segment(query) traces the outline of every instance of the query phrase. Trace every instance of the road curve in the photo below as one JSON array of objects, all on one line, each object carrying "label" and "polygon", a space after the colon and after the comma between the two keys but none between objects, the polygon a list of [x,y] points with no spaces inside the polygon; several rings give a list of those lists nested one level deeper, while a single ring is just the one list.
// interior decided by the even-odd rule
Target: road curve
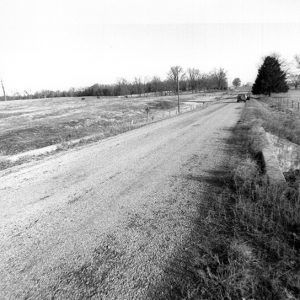
[{"label": "road curve", "polygon": [[192,220],[197,217],[197,204],[211,187],[204,178],[219,166],[226,156],[226,139],[230,133],[229,129],[237,123],[243,103],[217,103],[203,110],[186,113],[176,117],[159,122],[77,149],[50,157],[42,161],[16,167],[0,172],[0,299],[75,299],[90,298],[115,299],[149,299],[149,290],[154,288],[162,281],[169,263],[189,235]]}]

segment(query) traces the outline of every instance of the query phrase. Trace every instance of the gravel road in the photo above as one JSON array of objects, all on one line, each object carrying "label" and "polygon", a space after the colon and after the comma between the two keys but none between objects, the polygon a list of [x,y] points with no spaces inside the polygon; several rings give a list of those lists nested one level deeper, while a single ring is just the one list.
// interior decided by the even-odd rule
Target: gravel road
[{"label": "gravel road", "polygon": [[226,151],[226,139],[230,134],[230,128],[235,125],[239,117],[243,103],[217,103],[203,110],[186,113],[176,117],[159,122],[89,145],[50,157],[42,161],[30,163],[0,172],[0,299],[80,299],[84,298],[119,299],[144,299],[151,298],[149,293],[163,281],[170,263],[189,237],[192,220],[197,217],[197,204],[206,192],[210,192],[213,187],[206,178],[211,175],[228,155]]}]

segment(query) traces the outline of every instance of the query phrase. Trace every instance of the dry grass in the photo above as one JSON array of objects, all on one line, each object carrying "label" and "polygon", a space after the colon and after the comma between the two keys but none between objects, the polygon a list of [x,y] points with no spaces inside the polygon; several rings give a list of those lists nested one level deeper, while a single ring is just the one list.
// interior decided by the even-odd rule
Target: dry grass
[{"label": "dry grass", "polygon": [[293,90],[286,94],[275,94],[271,97],[263,97],[257,101],[252,101],[251,105],[251,110],[248,110],[249,114],[250,114],[248,119],[250,119],[254,122],[260,122],[265,129],[265,130],[288,140],[295,143],[300,144],[300,110],[298,110],[298,102],[300,106],[300,91],[296,90]]},{"label": "dry grass", "polygon": [[260,124],[265,130],[278,136],[286,139],[296,144],[300,144],[300,115],[292,114],[287,111],[279,111],[275,109],[268,103],[263,102],[254,100],[246,104],[248,106],[246,119],[249,123],[254,124]]},{"label": "dry grass", "polygon": [[267,104],[275,110],[283,111],[287,113],[291,113],[300,115],[300,90],[291,90],[287,93],[284,93],[274,94],[273,93],[271,97],[262,97],[262,99],[261,100]]},{"label": "dry grass", "polygon": [[241,159],[231,161],[224,172],[223,176],[218,176],[219,184],[215,185],[217,189],[199,202],[199,218],[195,221],[190,240],[170,268],[178,275],[169,278],[161,289],[157,291],[153,291],[152,298],[159,299],[300,299],[300,280],[299,276],[300,262],[300,200],[299,189],[292,186],[287,187],[269,186],[263,172],[263,167],[256,161],[258,145],[250,149],[253,139],[249,117],[249,106],[243,113],[241,121],[235,128],[229,141],[230,152],[235,151],[239,153]]},{"label": "dry grass", "polygon": [[[87,97],[83,100],[79,97],[9,101],[5,102],[0,102],[0,155],[11,155],[56,144],[62,143],[94,135],[101,136],[103,138],[136,128],[137,124],[143,124],[147,122],[147,116],[145,110],[146,106],[150,106],[150,121],[169,117],[175,115],[177,104],[177,100],[176,96],[165,96],[163,97],[152,97],[130,98],[108,97],[99,99],[96,97]],[[223,93],[215,93],[213,94],[185,94],[181,96],[182,106],[182,111],[188,110],[196,105],[201,101],[210,101]]]}]

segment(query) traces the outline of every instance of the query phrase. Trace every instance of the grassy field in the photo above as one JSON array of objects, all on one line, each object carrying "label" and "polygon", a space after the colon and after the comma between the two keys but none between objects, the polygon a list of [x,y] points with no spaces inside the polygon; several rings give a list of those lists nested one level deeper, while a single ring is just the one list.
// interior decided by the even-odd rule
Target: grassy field
[{"label": "grassy field", "polygon": [[[165,96],[161,97],[139,97],[135,98],[115,97],[78,97],[10,101],[4,102],[0,102],[0,156],[11,155],[55,144],[67,142],[72,140],[94,135],[103,138],[117,134],[139,126],[147,122],[147,115],[145,111],[146,106],[150,107],[149,121],[153,121],[175,115],[177,107],[177,100],[176,96]],[[211,94],[185,94],[181,96],[182,107],[182,111],[186,111],[199,106],[203,106],[202,101],[210,101],[222,95],[222,93],[215,93]]]},{"label": "grassy field", "polygon": [[271,97],[263,97],[262,100],[265,103],[269,105],[274,109],[280,111],[287,111],[287,112],[300,115],[300,90],[291,90],[287,93],[284,93],[274,94],[273,93]]},{"label": "grassy field", "polygon": [[[248,114],[247,118],[253,122],[257,124],[261,124],[265,130],[282,138],[284,138],[292,142],[300,145],[300,112],[297,110],[293,110],[290,108],[284,107],[284,103],[286,103],[286,100],[278,100],[281,96],[279,94],[271,97],[264,97],[257,101],[253,101],[249,104],[251,109],[248,110]],[[296,91],[291,91],[285,95],[285,99],[290,99],[289,102],[294,101],[294,108],[296,107],[295,104],[297,100],[300,102],[300,98],[296,98],[300,96],[300,92]],[[277,102],[279,101],[284,101],[282,102]],[[277,104],[279,103],[279,107]]]}]

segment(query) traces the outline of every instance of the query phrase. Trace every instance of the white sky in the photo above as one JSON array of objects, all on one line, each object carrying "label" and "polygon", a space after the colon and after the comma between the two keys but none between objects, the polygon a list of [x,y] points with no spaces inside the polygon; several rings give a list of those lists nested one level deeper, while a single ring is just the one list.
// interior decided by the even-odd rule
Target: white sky
[{"label": "white sky", "polygon": [[230,83],[234,77],[240,77],[242,82],[253,81],[262,56],[275,52],[281,54],[283,58],[291,61],[294,55],[300,52],[300,0],[162,0],[24,0],[0,0],[0,76],[4,81],[8,92],[28,90],[33,91],[41,89],[64,89],[87,86],[97,83],[111,83],[122,77],[131,80],[136,76],[149,77],[157,75],[164,79],[170,66],[196,67],[206,73],[216,67],[223,67],[227,70]]}]

